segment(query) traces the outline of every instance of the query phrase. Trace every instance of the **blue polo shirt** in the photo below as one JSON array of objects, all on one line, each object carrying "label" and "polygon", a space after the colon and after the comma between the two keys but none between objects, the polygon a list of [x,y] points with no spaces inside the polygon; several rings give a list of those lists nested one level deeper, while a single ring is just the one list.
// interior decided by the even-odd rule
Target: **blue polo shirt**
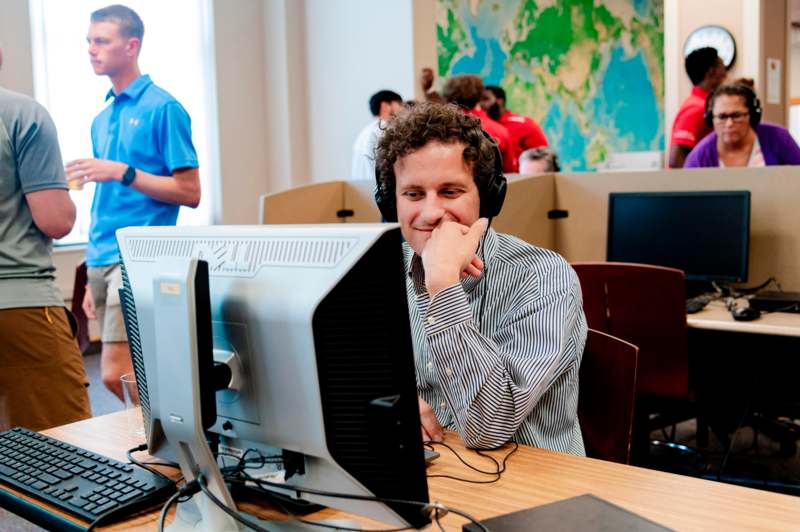
[{"label": "blue polo shirt", "polygon": [[[174,97],[154,84],[147,74],[138,78],[117,96],[110,90],[105,100],[114,97],[113,102],[94,119],[91,132],[94,158],[123,162],[141,171],[160,176],[171,176],[175,170],[198,167],[197,157],[191,138],[190,116]],[[180,206],[159,201],[114,180],[96,184],[91,213],[92,218],[86,257],[87,265],[93,267],[113,265],[119,263],[119,252],[115,234],[117,229],[130,226],[175,226]]]}]

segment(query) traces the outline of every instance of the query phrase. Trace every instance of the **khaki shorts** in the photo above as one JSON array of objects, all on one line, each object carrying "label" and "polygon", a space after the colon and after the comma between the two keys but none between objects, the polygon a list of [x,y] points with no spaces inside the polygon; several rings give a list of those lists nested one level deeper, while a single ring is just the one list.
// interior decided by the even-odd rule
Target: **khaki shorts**
[{"label": "khaki shorts", "polygon": [[63,307],[36,307],[0,310],[0,428],[23,426],[36,431],[92,417],[87,389],[88,382],[82,358],[75,339],[76,323]]},{"label": "khaki shorts", "polygon": [[97,318],[101,331],[101,339],[103,343],[114,342],[128,342],[118,291],[122,286],[121,267],[118,265],[99,267],[88,267],[87,272],[88,280],[96,311]]}]

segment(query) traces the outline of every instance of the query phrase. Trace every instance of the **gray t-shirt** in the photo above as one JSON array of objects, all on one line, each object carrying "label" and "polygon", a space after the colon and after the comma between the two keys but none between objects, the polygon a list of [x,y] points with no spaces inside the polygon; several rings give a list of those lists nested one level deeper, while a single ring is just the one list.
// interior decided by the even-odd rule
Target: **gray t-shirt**
[{"label": "gray t-shirt", "polygon": [[54,282],[54,268],[51,257],[52,241],[35,224],[24,194],[46,189],[67,189],[63,166],[54,123],[45,109],[29,97],[0,88],[0,309],[49,306],[63,306],[63,299]]}]

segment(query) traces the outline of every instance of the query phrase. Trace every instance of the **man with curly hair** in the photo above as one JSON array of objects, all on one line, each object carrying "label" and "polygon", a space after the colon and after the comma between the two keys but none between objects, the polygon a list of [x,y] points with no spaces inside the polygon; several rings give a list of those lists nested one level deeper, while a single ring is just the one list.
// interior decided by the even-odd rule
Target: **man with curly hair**
[{"label": "man with curly hair", "polygon": [[490,229],[488,217],[498,213],[503,200],[495,185],[504,180],[497,166],[498,149],[481,128],[480,120],[451,105],[420,103],[399,113],[377,144],[377,200],[385,219],[398,221],[405,239],[404,250],[423,439],[441,441],[444,428],[456,430],[469,448],[493,448],[510,441],[581,455],[585,454],[577,414],[579,369],[587,331],[578,279],[571,267],[557,254]]}]

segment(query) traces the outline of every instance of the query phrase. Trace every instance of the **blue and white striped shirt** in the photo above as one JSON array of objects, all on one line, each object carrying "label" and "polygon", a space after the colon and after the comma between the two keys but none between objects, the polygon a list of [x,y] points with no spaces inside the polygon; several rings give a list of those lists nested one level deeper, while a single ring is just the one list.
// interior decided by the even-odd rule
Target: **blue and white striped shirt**
[{"label": "blue and white striped shirt", "polygon": [[467,446],[473,448],[494,448],[509,441],[581,455],[585,454],[577,413],[579,369],[587,332],[579,282],[575,273],[565,260],[554,252],[531,245],[509,235],[500,234],[488,229],[478,253],[486,265],[480,278],[468,278],[443,290],[431,300],[425,287],[422,262],[405,242],[404,253],[408,275],[407,288],[416,365],[418,394],[431,405],[442,427],[457,430]]}]

